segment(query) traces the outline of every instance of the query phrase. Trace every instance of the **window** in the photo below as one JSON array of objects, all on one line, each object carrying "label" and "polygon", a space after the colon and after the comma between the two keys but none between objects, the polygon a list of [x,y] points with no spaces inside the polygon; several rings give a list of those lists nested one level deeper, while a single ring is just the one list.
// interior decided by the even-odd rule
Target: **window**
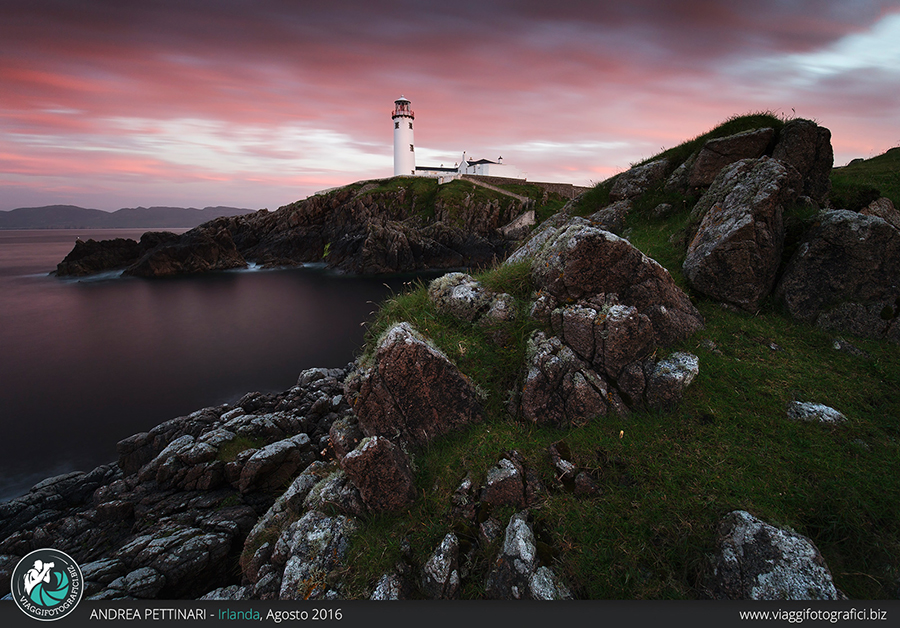
[{"label": "window", "polygon": [[412,122],[409,122],[409,129],[413,129],[413,125]]},{"label": "window", "polygon": [[414,146],[415,145],[411,144],[408,146],[410,147],[410,151],[413,152],[414,152]]},{"label": "window", "polygon": [[395,124],[395,129],[399,129],[400,125],[399,121],[396,121]]}]

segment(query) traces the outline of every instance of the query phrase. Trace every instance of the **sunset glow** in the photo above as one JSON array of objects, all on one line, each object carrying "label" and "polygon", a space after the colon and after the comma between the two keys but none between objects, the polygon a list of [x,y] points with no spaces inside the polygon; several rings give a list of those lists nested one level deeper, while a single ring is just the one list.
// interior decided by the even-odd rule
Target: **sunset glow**
[{"label": "sunset glow", "polygon": [[468,1],[442,2],[286,2],[275,0],[231,3],[189,0],[148,3],[50,0],[4,1],[0,21],[0,209],[63,203],[110,210],[139,205],[278,207],[328,187],[392,174],[391,103],[403,93],[416,111],[416,150],[421,164],[453,164],[465,149],[471,157],[503,158],[536,180],[591,184],[628,168],[630,164],[701,133],[732,115],[762,110],[810,118],[831,129],[837,165],[900,145],[900,6],[897,2],[760,0],[753,3],[708,0],[607,2]]}]

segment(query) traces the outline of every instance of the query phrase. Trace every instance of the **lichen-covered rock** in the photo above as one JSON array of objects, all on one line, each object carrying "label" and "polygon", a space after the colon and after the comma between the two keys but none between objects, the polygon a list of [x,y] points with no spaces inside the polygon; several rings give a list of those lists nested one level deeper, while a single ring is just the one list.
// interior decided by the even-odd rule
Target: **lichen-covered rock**
[{"label": "lichen-covered rock", "polygon": [[743,511],[733,511],[724,517],[718,528],[717,550],[709,594],[718,599],[762,600],[789,600],[840,599],[830,572],[818,550],[809,539],[792,531],[774,527]]},{"label": "lichen-covered rock", "polygon": [[318,510],[326,514],[330,514],[335,511],[348,516],[360,516],[366,513],[367,509],[359,490],[342,469],[328,475],[313,487],[304,502],[304,510]]},{"label": "lichen-covered rock", "polygon": [[482,411],[474,386],[441,351],[431,345],[407,323],[399,323],[384,333],[376,348],[373,365],[350,378],[347,383],[347,397],[354,400],[353,407],[363,433],[369,436],[388,436],[418,446],[426,443],[436,437],[482,420]]},{"label": "lichen-covered rock", "polygon": [[373,512],[380,512],[397,510],[413,502],[416,496],[414,477],[406,454],[388,439],[380,436],[374,436],[363,440],[358,447],[341,460],[341,465],[351,480],[359,489],[363,501],[368,509]]},{"label": "lichen-covered rock", "polygon": [[795,119],[787,122],[780,132],[778,142],[772,153],[773,157],[793,166],[800,174],[803,180],[801,194],[823,202],[831,188],[830,177],[833,165],[833,149],[831,143],[831,133],[829,129],[820,126],[809,120]]},{"label": "lichen-covered rock", "polygon": [[469,322],[473,322],[488,310],[491,302],[491,293],[470,275],[459,272],[452,272],[435,279],[429,284],[428,291],[429,298],[438,310]]},{"label": "lichen-covered rock", "polygon": [[774,128],[763,128],[744,132],[721,138],[709,139],[700,151],[691,167],[688,182],[689,187],[705,187],[711,185],[721,170],[725,167],[737,161],[744,159],[755,159],[764,155],[775,134]]},{"label": "lichen-covered rock", "polygon": [[889,199],[885,197],[878,198],[858,213],[869,216],[876,216],[882,219],[895,228],[900,230],[900,211],[894,207],[893,202]]},{"label": "lichen-covered rock", "polygon": [[724,169],[694,208],[695,215],[703,216],[699,228],[689,246],[683,266],[685,277],[694,289],[715,299],[753,311],[772,290],[781,260],[784,241],[783,211],[785,204],[792,202],[799,192],[800,178],[795,170],[779,161],[764,157],[757,160],[742,160]]},{"label": "lichen-covered rock", "polygon": [[488,470],[484,486],[481,492],[481,501],[495,506],[513,506],[519,508],[526,506],[525,483],[524,469],[508,458],[504,458]]},{"label": "lichen-covered rock", "polygon": [[385,574],[377,583],[371,595],[370,600],[377,601],[391,601],[408,599],[408,584],[397,574]]},{"label": "lichen-covered rock", "polygon": [[164,575],[151,567],[141,567],[109,583],[108,588],[122,590],[128,595],[140,599],[154,599],[165,586],[166,580]]},{"label": "lichen-covered rock", "polygon": [[258,450],[246,463],[242,469],[238,488],[243,494],[253,490],[270,490],[282,487],[300,470],[309,465],[315,459],[315,453],[312,451],[309,436],[305,433],[273,443]]},{"label": "lichen-covered rock", "polygon": [[511,517],[505,532],[503,544],[486,581],[485,594],[489,599],[501,599],[505,600],[522,599],[548,600],[559,599],[571,599],[571,594],[568,589],[558,578],[549,567],[540,565],[537,548],[537,544],[532,527],[528,520],[528,513],[524,511],[515,514]]},{"label": "lichen-covered rock", "polygon": [[354,414],[348,413],[333,422],[329,431],[329,441],[336,457],[340,459],[357,447],[364,436],[359,426],[358,420]]},{"label": "lichen-covered rock", "polygon": [[847,419],[843,414],[831,407],[818,403],[793,401],[788,405],[787,414],[789,419],[808,422],[815,422],[834,425],[845,422]]},{"label": "lichen-covered rock", "polygon": [[634,167],[617,176],[610,191],[610,200],[617,201],[634,198],[644,193],[649,187],[665,178],[669,167],[668,159],[659,159],[649,163]]},{"label": "lichen-covered rock", "polygon": [[532,422],[559,426],[582,425],[595,416],[605,415],[611,410],[623,415],[628,411],[616,392],[602,376],[591,369],[589,364],[577,356],[574,351],[554,336],[548,337],[542,332],[535,332],[529,340],[526,356],[526,376],[522,391],[520,407],[523,417]]},{"label": "lichen-covered rock", "polygon": [[424,594],[431,599],[457,599],[459,592],[460,584],[459,561],[459,541],[454,533],[448,533],[429,558],[423,568],[421,587]]},{"label": "lichen-covered rock", "polygon": [[635,307],[642,314],[648,317],[653,327],[654,343],[667,346],[686,338],[703,326],[702,317],[681,289],[677,287],[668,272],[656,262],[646,256],[627,241],[609,232],[596,228],[582,220],[574,220],[554,233],[535,256],[532,263],[532,274],[538,288],[545,291],[562,303],[571,303],[603,295],[615,295],[619,304]]},{"label": "lichen-covered rock", "polygon": [[328,590],[332,574],[341,568],[346,557],[351,536],[357,531],[358,525],[355,520],[342,516],[330,517],[316,511],[310,511],[284,531],[279,538],[271,560],[277,565],[284,565],[278,599],[289,600],[321,599]]},{"label": "lichen-covered rock", "polygon": [[823,211],[788,264],[775,292],[794,318],[828,329],[843,331],[862,336],[900,341],[900,232],[880,217],[868,216],[845,210]]},{"label": "lichen-covered rock", "polygon": [[641,313],[637,308],[618,304],[614,294],[602,299],[593,299],[555,310],[551,315],[551,322],[554,332],[583,359],[614,380],[628,364],[646,358],[655,348],[653,326],[648,316]]},{"label": "lichen-covered rock", "polygon": [[699,371],[699,359],[692,354],[684,352],[676,352],[666,359],[648,365],[645,375],[647,383],[645,394],[647,405],[652,408],[658,408],[669,409],[675,406],[682,398],[685,390],[693,381]]},{"label": "lichen-covered rock", "polygon": [[625,226],[625,221],[634,206],[630,200],[620,200],[588,216],[587,220],[596,227],[604,229],[617,234],[621,233]]}]

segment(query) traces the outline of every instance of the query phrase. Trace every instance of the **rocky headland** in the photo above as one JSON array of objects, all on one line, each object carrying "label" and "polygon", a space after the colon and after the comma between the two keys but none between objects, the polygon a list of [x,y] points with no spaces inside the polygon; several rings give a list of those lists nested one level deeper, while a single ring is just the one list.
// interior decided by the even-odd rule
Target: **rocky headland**
[{"label": "rocky headland", "polygon": [[[364,354],[346,368],[304,370],[295,387],[278,395],[251,393],[233,404],[201,409],[120,441],[116,463],[46,480],[18,499],[0,505],[0,592],[5,592],[12,567],[31,550],[48,545],[66,551],[81,564],[91,599],[450,599],[464,597],[549,600],[584,597],[584,585],[572,575],[606,568],[616,578],[615,562],[631,560],[617,548],[624,533],[593,542],[610,546],[603,566],[576,566],[586,551],[579,539],[607,522],[585,521],[576,529],[553,524],[545,514],[605,502],[640,481],[669,487],[648,492],[656,502],[707,467],[745,474],[729,444],[716,443],[697,468],[639,481],[628,470],[635,462],[615,450],[639,420],[657,419],[666,430],[705,372],[704,356],[734,368],[742,361],[707,338],[700,300],[745,317],[772,303],[802,324],[895,342],[900,341],[900,235],[897,211],[887,198],[854,210],[829,207],[830,132],[809,120],[707,138],[676,158],[669,154],[639,165],[574,200],[514,245],[497,230],[530,208],[519,202],[449,205],[431,199],[425,216],[408,180],[359,184],[270,212],[216,220],[181,236],[146,234],[140,243],[84,243],[61,264],[60,275],[116,266],[141,277],[257,265],[292,265],[325,259],[337,269],[366,273],[473,266],[504,258],[494,273],[516,279],[505,284],[452,271],[417,291],[419,314],[398,305],[383,317]],[[706,523],[705,550],[677,560],[691,586],[674,590],[697,597],[743,599],[842,599],[823,554],[809,537],[752,513],[743,496],[728,488]],[[437,513],[431,532],[380,540],[392,562],[370,566],[364,583],[355,578],[350,561],[357,544],[386,520],[401,529],[417,508]],[[628,240],[634,219],[661,220],[680,211],[686,220],[666,238],[683,252],[680,279]],[[813,431],[849,429],[855,422],[825,404],[782,399],[779,421]],[[683,417],[665,440],[665,452],[697,449],[703,427],[722,420],[706,409],[692,428]],[[677,543],[678,524],[653,524],[640,544],[648,552]],[[507,373],[480,374],[478,342],[503,358]],[[464,438],[463,453],[444,464],[429,460],[446,442]],[[508,425],[536,440],[551,433],[548,446],[504,440]],[[641,519],[634,503],[608,515],[632,526]],[[866,352],[840,338],[834,350],[867,361]],[[653,581],[655,565],[628,573],[638,581]],[[851,452],[865,451],[877,428],[869,427]],[[816,435],[805,431],[792,442],[799,450]],[[783,349],[765,338],[765,359]],[[883,580],[900,577],[894,557]],[[802,511],[814,508],[795,497],[790,503]],[[596,440],[572,448],[588,432]],[[718,493],[714,484],[690,491]],[[755,427],[757,440],[771,437]]]}]

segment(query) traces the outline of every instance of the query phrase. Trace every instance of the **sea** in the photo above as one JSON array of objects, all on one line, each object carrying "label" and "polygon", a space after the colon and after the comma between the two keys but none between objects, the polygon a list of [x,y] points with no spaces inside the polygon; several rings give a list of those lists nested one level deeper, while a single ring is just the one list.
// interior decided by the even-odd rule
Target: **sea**
[{"label": "sea", "polygon": [[342,275],[315,267],[267,270],[251,269],[155,280],[121,277],[119,272],[75,279],[51,276],[56,266],[72,249],[76,239],[139,238],[143,230],[66,230],[0,231],[0,502],[17,497],[45,478],[73,471],[87,471],[116,460],[117,441],[203,407],[234,402],[249,391],[280,392],[293,386],[302,370],[313,367],[344,367],[358,355],[364,342],[365,326],[383,299],[401,290],[410,277],[366,278]]}]

